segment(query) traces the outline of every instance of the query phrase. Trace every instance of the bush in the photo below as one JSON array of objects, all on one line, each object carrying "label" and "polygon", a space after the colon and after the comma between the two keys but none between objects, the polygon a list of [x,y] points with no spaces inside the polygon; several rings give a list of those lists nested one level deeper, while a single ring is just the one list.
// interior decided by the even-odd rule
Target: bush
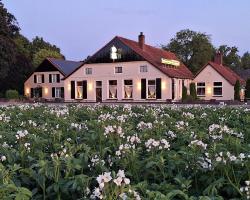
[{"label": "bush", "polygon": [[187,98],[187,87],[183,86],[182,91],[182,101],[185,101]]},{"label": "bush", "polygon": [[190,83],[190,97],[191,95],[194,100],[198,98],[197,97],[196,87],[195,83]]},{"label": "bush", "polygon": [[250,77],[248,80],[247,78],[246,85],[245,98],[248,99],[250,99]]},{"label": "bush", "polygon": [[18,91],[16,90],[7,90],[5,94],[5,97],[8,99],[18,99],[19,97]]},{"label": "bush", "polygon": [[234,86],[234,100],[236,100],[240,101],[240,89],[241,85],[240,87],[240,82],[241,81],[237,80]]}]

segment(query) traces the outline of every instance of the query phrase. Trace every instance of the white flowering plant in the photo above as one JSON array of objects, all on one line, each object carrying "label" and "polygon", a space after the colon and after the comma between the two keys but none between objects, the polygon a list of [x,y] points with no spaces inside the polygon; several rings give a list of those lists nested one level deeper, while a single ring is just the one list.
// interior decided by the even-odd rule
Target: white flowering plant
[{"label": "white flowering plant", "polygon": [[25,198],[40,199],[113,199],[129,200],[152,199],[188,199],[192,200],[207,199],[249,199],[250,159],[250,109],[245,107],[209,106],[141,105],[106,105],[96,104],[88,105],[80,104],[64,105],[36,104],[0,106],[0,199],[6,199],[15,191],[17,195],[19,190],[27,193]]}]

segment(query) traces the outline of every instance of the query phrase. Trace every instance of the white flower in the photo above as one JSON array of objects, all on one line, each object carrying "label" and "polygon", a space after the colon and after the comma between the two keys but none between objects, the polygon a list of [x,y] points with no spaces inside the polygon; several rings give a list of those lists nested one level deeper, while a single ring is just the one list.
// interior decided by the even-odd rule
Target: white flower
[{"label": "white flower", "polygon": [[1,156],[1,160],[3,163],[6,159],[6,156]]}]

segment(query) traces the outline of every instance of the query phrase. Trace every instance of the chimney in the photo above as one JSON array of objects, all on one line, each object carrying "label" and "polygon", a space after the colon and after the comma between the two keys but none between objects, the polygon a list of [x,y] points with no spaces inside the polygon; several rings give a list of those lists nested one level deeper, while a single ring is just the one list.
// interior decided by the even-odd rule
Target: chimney
[{"label": "chimney", "polygon": [[140,35],[138,37],[138,42],[139,46],[143,51],[144,47],[145,41],[145,36],[142,31],[141,33],[140,31]]},{"label": "chimney", "polygon": [[223,65],[223,56],[221,52],[219,51],[217,51],[214,59],[214,62],[220,65]]}]

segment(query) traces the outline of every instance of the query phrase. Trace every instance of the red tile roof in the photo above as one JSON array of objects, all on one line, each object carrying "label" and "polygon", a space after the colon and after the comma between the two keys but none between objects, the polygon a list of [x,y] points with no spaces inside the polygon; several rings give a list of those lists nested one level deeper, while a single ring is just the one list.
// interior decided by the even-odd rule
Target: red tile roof
[{"label": "red tile roof", "polygon": [[[143,49],[141,49],[138,42],[136,41],[131,40],[118,36],[116,36],[108,43],[98,51],[95,53],[97,53],[107,46],[109,43],[116,39],[120,40],[121,42],[130,48],[136,53],[138,54],[150,63],[161,71],[168,76],[172,78],[189,79],[193,79],[193,76],[194,77],[192,73],[184,64],[180,62],[182,64],[178,67],[173,67],[167,66],[161,63],[162,58],[174,60],[179,60],[174,53],[158,48],[145,44]],[[65,79],[68,77],[81,67],[81,66],[85,64],[84,62],[82,65],[77,68],[69,74],[63,79]]]},{"label": "red tile roof", "polygon": [[215,69],[218,73],[228,81],[231,85],[235,85],[236,81],[239,80],[241,85],[245,85],[246,83],[244,79],[242,78],[236,73],[231,69],[229,67],[217,64],[217,63],[210,61],[211,62],[207,62],[209,63],[207,64],[202,68],[201,69],[196,75],[197,76],[201,71],[209,65]]},{"label": "red tile roof", "polygon": [[185,78],[189,79],[193,79],[193,75],[191,71],[182,63],[179,67],[171,67],[161,63],[162,58],[174,60],[179,60],[174,53],[158,48],[145,44],[143,49],[141,49],[138,42],[121,37],[117,36],[117,38],[146,60],[165,74],[170,77],[177,78],[181,78],[181,79]]}]

